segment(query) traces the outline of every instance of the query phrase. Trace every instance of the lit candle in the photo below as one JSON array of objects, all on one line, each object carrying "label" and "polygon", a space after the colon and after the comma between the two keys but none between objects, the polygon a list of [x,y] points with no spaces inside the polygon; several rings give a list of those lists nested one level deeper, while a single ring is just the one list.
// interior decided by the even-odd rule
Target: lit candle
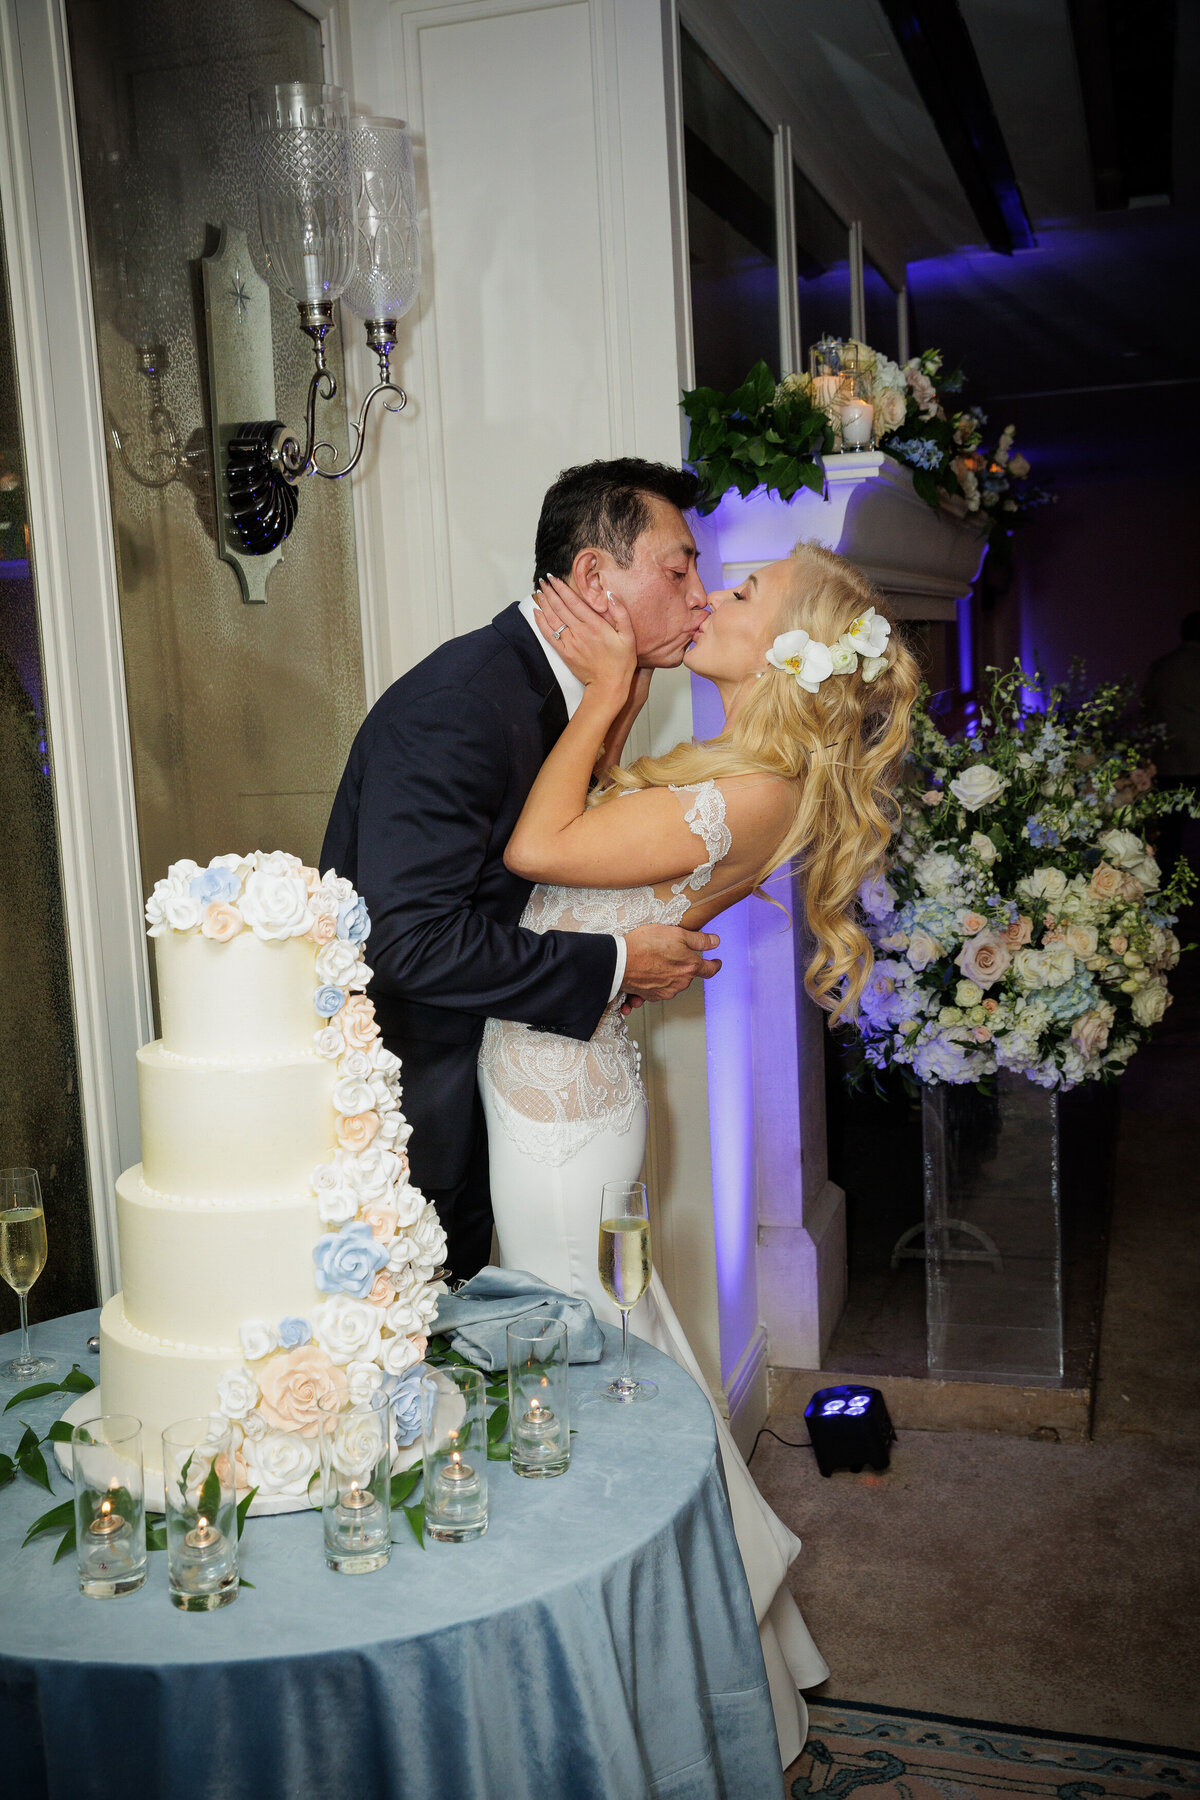
[{"label": "lit candle", "polygon": [[110,1500],[106,1497],[101,1503],[99,1511],[88,1526],[88,1537],[102,1547],[110,1546],[123,1534],[128,1532],[128,1523],[119,1512],[114,1511]]},{"label": "lit candle", "polygon": [[131,1567],[132,1534],[128,1522],[106,1496],[101,1502],[97,1513],[88,1526],[85,1534],[84,1555],[92,1576],[107,1576]]},{"label": "lit candle", "polygon": [[451,1500],[465,1499],[479,1491],[479,1478],[473,1466],[463,1460],[460,1452],[456,1449],[451,1452],[449,1459],[438,1473],[436,1485],[446,1499]]},{"label": "lit candle", "polygon": [[232,1578],[226,1536],[201,1513],[194,1526],[186,1532],[176,1555],[172,1578],[177,1586],[191,1592],[207,1592]]},{"label": "lit candle", "polygon": [[866,447],[870,443],[873,427],[873,407],[870,402],[854,397],[843,400],[839,410],[843,448],[849,449]]},{"label": "lit candle", "polygon": [[349,1537],[360,1540],[368,1526],[375,1524],[375,1516],[381,1511],[379,1502],[369,1487],[361,1487],[357,1481],[352,1481],[348,1490],[341,1494],[334,1515],[337,1523]]}]

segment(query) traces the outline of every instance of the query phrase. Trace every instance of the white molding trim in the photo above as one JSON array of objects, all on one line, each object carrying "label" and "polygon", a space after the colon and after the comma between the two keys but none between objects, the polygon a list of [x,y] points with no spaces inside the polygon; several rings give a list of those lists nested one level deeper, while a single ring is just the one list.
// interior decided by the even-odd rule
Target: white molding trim
[{"label": "white molding trim", "polygon": [[855,219],[850,225],[851,322],[851,337],[865,342],[865,312],[863,250],[863,231],[861,221]]},{"label": "white molding trim", "polygon": [[769,1408],[768,1336],[766,1327],[761,1321],[722,1389],[720,1409],[727,1419],[733,1436],[743,1456],[748,1459],[755,1436],[766,1420]]},{"label": "white molding trim", "polygon": [[103,1299],[119,1286],[114,1177],[140,1155],[135,1052],[151,1035],[151,1013],[108,477],[65,17],[61,0],[0,0],[0,178],[43,661],[98,1282]]},{"label": "white molding trim", "polygon": [[782,122],[775,129],[775,182],[776,250],[779,301],[780,373],[781,377],[802,371],[801,323],[799,313],[798,278],[794,186],[794,161],[791,127]]}]

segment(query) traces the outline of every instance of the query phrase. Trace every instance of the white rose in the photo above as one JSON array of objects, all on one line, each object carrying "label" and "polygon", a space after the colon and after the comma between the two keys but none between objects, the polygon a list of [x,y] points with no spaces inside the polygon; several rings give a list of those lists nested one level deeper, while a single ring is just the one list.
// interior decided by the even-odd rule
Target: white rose
[{"label": "white rose", "polygon": [[306,934],[313,924],[304,881],[295,874],[273,874],[260,869],[248,875],[239,905],[243,918],[261,941],[281,940]]},{"label": "white rose", "polygon": [[949,789],[966,809],[973,812],[994,801],[1005,791],[1009,783],[986,763],[978,763],[965,770],[949,782]]},{"label": "white rose", "polygon": [[390,1203],[397,1209],[397,1229],[406,1230],[414,1224],[421,1215],[425,1204],[421,1191],[410,1183],[407,1175],[394,1187],[389,1196]]},{"label": "white rose", "polygon": [[252,1486],[257,1486],[264,1495],[304,1496],[316,1467],[317,1447],[315,1438],[307,1439],[299,1435],[272,1430],[265,1432],[261,1438],[244,1446],[244,1453]]},{"label": "white rose", "polygon": [[403,1145],[411,1133],[411,1129],[402,1118],[399,1111],[380,1115],[380,1127],[375,1141],[381,1148],[396,1149]]},{"label": "white rose", "polygon": [[1133,869],[1147,855],[1145,843],[1133,833],[1124,830],[1110,829],[1099,838],[1099,844],[1109,861],[1123,868]]},{"label": "white rose", "polygon": [[345,1053],[340,1059],[337,1071],[339,1078],[352,1077],[367,1081],[374,1072],[373,1064],[365,1051],[353,1050]]},{"label": "white rose", "polygon": [[1059,901],[1066,892],[1067,878],[1061,870],[1051,867],[1042,867],[1017,883],[1017,895],[1030,899],[1043,898],[1051,902]]},{"label": "white rose", "polygon": [[338,1113],[347,1117],[375,1109],[375,1098],[369,1085],[359,1078],[350,1076],[336,1081],[332,1093],[333,1106]]},{"label": "white rose", "polygon": [[992,840],[986,833],[974,832],[970,839],[970,848],[979,858],[985,867],[991,867],[995,863],[998,853]]},{"label": "white rose", "polygon": [[328,916],[336,918],[339,908],[339,903],[335,894],[322,884],[309,895],[309,907],[315,918]]},{"label": "white rose", "polygon": [[1076,961],[1074,952],[1066,942],[1056,942],[1044,947],[1042,951],[1044,975],[1044,986],[1057,987],[1066,983],[1075,973]]},{"label": "white rose", "polygon": [[384,1198],[404,1173],[403,1166],[398,1156],[375,1143],[357,1154],[339,1152],[336,1159],[341,1173],[341,1179],[364,1201]]},{"label": "white rose", "polygon": [[884,875],[878,874],[859,885],[859,901],[864,911],[870,918],[881,919],[896,909],[896,894]]},{"label": "white rose", "polygon": [[352,1221],[358,1214],[360,1202],[358,1197],[348,1186],[340,1185],[333,1188],[322,1189],[318,1194],[318,1211],[321,1222],[328,1227],[333,1228]]},{"label": "white rose", "polygon": [[160,879],[155,884],[146,904],[145,915],[149,929],[148,935],[152,937],[163,936],[170,928],[166,916],[166,905],[178,892],[167,879]]},{"label": "white rose", "polygon": [[380,1366],[374,1361],[355,1359],[346,1366],[346,1374],[351,1402],[355,1404],[364,1404],[380,1386],[383,1379],[383,1372]]},{"label": "white rose", "polygon": [[403,1330],[403,1309],[408,1308],[415,1322],[410,1329],[420,1331],[431,1321],[438,1308],[438,1294],[428,1278],[411,1267],[393,1277],[396,1284],[396,1300],[388,1310],[388,1323],[393,1330]]},{"label": "white rose", "polygon": [[382,1362],[387,1373],[394,1375],[402,1375],[421,1359],[418,1351],[410,1336],[397,1335],[383,1341]]},{"label": "white rose", "polygon": [[367,1053],[374,1069],[396,1082],[396,1091],[401,1092],[398,1079],[401,1072],[401,1059],[385,1048],[381,1039],[374,1039],[370,1049]]},{"label": "white rose", "polygon": [[954,885],[960,873],[959,865],[953,855],[938,851],[929,851],[920,857],[913,866],[914,875],[924,892],[931,897],[939,897]]},{"label": "white rose", "polygon": [[168,866],[167,879],[172,885],[185,890],[192,878],[201,872],[198,863],[189,858],[184,858]]},{"label": "white rose", "polygon": [[369,1077],[366,1084],[373,1097],[373,1104],[381,1114],[398,1111],[398,1103],[391,1083],[387,1077],[377,1071],[373,1071]]},{"label": "white rose", "polygon": [[1012,967],[1017,980],[1025,987],[1032,989],[1044,986],[1044,951],[1026,948],[1018,951],[1013,960]]},{"label": "white rose", "polygon": [[317,1341],[335,1363],[346,1364],[353,1360],[372,1360],[379,1357],[381,1322],[378,1308],[340,1292],[315,1307],[312,1313],[312,1326]]},{"label": "white rose", "polygon": [[919,928],[912,933],[905,955],[908,962],[913,969],[920,972],[943,955],[943,946],[926,930]]},{"label": "white rose", "polygon": [[338,908],[347,901],[351,901],[357,897],[354,887],[348,879],[338,876],[332,869],[323,873],[319,889],[331,894]]},{"label": "white rose", "polygon": [[900,427],[904,422],[906,414],[906,405],[904,395],[889,384],[881,390],[877,387],[875,391],[875,427],[877,436],[881,436]]},{"label": "white rose", "polygon": [[258,1384],[254,1376],[248,1369],[242,1367],[227,1369],[217,1382],[218,1407],[221,1413],[231,1419],[243,1419],[256,1404],[259,1396]]},{"label": "white rose", "polygon": [[268,1428],[265,1421],[256,1409],[246,1414],[241,1421],[240,1428],[242,1432],[244,1441],[256,1441],[265,1435]]},{"label": "white rose", "polygon": [[343,940],[335,939],[320,949],[315,961],[316,975],[320,983],[346,988],[351,986],[359,968],[361,956],[357,947]]},{"label": "white rose", "polygon": [[385,1445],[380,1419],[376,1416],[364,1416],[348,1417],[340,1421],[334,1431],[331,1449],[331,1460],[338,1471],[344,1478],[357,1480],[362,1487],[370,1482],[376,1467],[389,1447]]},{"label": "white rose", "polygon": [[210,858],[209,868],[225,868],[235,875],[240,883],[254,867],[254,859],[237,853],[227,853]]},{"label": "white rose", "polygon": [[1152,981],[1136,991],[1132,997],[1131,1006],[1134,1019],[1138,1025],[1145,1027],[1155,1024],[1162,1018],[1168,1003],[1168,996],[1165,981]]},{"label": "white rose", "polygon": [[886,656],[864,658],[861,663],[860,672],[863,682],[869,685],[886,669],[888,665]]},{"label": "white rose", "polygon": [[444,1259],[447,1240],[435,1206],[427,1202],[417,1221],[408,1233],[410,1243],[418,1249],[420,1255],[413,1260],[430,1264],[430,1269],[438,1267]]},{"label": "white rose", "polygon": [[319,1055],[329,1060],[335,1061],[341,1058],[345,1049],[345,1043],[340,1029],[335,1026],[327,1026],[314,1033],[314,1047]]},{"label": "white rose", "polygon": [[164,913],[167,925],[173,930],[183,932],[197,929],[202,921],[203,911],[200,902],[185,893],[180,895],[173,894],[168,897],[164,906]]},{"label": "white rose", "polygon": [[956,984],[955,993],[955,1001],[957,1006],[968,1010],[978,1005],[984,997],[984,990],[973,981],[969,979],[962,979]]},{"label": "white rose", "polygon": [[269,876],[280,877],[295,874],[303,865],[300,857],[279,851],[270,853],[256,852],[253,859],[257,870]]},{"label": "white rose", "polygon": [[257,1361],[269,1355],[278,1345],[279,1340],[276,1331],[264,1320],[258,1319],[244,1322],[239,1329],[239,1340],[245,1357],[249,1362]]}]

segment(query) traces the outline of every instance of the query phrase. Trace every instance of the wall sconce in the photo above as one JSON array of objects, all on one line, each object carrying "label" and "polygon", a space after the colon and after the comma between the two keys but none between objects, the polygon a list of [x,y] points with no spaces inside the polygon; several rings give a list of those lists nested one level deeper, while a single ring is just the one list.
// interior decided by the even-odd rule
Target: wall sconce
[{"label": "wall sconce", "polygon": [[[226,468],[227,495],[245,553],[266,554],[289,534],[297,512],[295,485],[302,475],[339,480],[355,470],[365,449],[367,417],[378,397],[390,413],[403,410],[407,395],[391,381],[389,358],[397,340],[397,322],[414,304],[419,287],[420,264],[410,135],[402,122],[350,117],[345,92],[329,85],[291,82],[259,90],[249,97],[252,144],[262,237],[270,279],[297,305],[300,327],[311,339],[316,363],[307,396],[304,443],[277,420],[245,422],[231,437]],[[337,381],[327,365],[324,344],[339,299],[364,321],[368,343],[378,359],[379,377],[350,426],[354,451],[340,468],[336,448],[317,437],[317,405],[336,397]]]}]

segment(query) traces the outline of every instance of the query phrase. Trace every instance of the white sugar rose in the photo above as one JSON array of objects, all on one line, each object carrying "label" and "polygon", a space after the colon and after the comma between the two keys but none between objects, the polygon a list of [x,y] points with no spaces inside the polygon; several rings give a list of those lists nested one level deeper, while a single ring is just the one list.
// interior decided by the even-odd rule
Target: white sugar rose
[{"label": "white sugar rose", "polygon": [[203,917],[203,909],[199,901],[184,893],[171,895],[165,900],[164,911],[166,922],[172,930],[183,932],[198,928]]},{"label": "white sugar rose", "polygon": [[397,1229],[406,1230],[416,1223],[423,1211],[425,1204],[421,1191],[410,1183],[406,1174],[389,1193],[388,1200],[397,1213]]},{"label": "white sugar rose", "polygon": [[267,1431],[259,1440],[246,1442],[243,1450],[252,1486],[257,1486],[264,1495],[304,1497],[316,1468],[317,1446],[315,1438],[309,1439],[293,1433]]},{"label": "white sugar rose", "polygon": [[210,858],[209,869],[225,868],[241,882],[255,866],[254,859],[237,853],[227,853]]},{"label": "white sugar rose", "polygon": [[269,876],[281,877],[297,873],[303,866],[301,859],[293,854],[278,851],[269,853],[255,852],[254,861],[257,870]]},{"label": "white sugar rose", "polygon": [[346,1117],[351,1117],[357,1114],[375,1110],[375,1097],[369,1085],[360,1078],[351,1076],[336,1080],[332,1094],[333,1105],[336,1111]]},{"label": "white sugar rose", "polygon": [[387,1373],[393,1375],[401,1375],[421,1360],[421,1351],[411,1336],[397,1335],[384,1340],[382,1351],[383,1366]]},{"label": "white sugar rose", "polygon": [[320,884],[321,889],[331,894],[339,907],[343,904],[356,898],[355,888],[347,878],[339,876],[332,869],[323,873]]},{"label": "white sugar rose", "polygon": [[342,1055],[338,1065],[338,1078],[353,1077],[364,1081],[368,1080],[375,1071],[371,1059],[364,1050],[350,1050]]},{"label": "white sugar rose", "polygon": [[304,880],[296,874],[273,874],[260,869],[248,875],[239,905],[243,918],[260,940],[274,941],[307,934],[313,923]]},{"label": "white sugar rose", "polygon": [[435,1208],[431,1203],[427,1203],[418,1221],[407,1233],[408,1241],[413,1254],[414,1272],[427,1280],[442,1264],[445,1257],[447,1238]]},{"label": "white sugar rose", "polygon": [[342,1057],[345,1049],[345,1042],[341,1031],[335,1026],[327,1026],[314,1033],[314,1046],[318,1054],[326,1059],[336,1061]]},{"label": "white sugar rose", "polygon": [[315,969],[319,982],[344,988],[349,987],[361,961],[360,953],[356,946],[344,940],[336,939],[319,949],[315,962]]},{"label": "white sugar rose", "polygon": [[998,853],[995,845],[992,840],[987,834],[980,832],[974,832],[970,839],[970,848],[979,858],[985,867],[990,867],[995,863]]},{"label": "white sugar rose", "polygon": [[360,1486],[368,1485],[381,1458],[382,1445],[379,1421],[375,1417],[351,1416],[340,1421],[333,1434],[330,1456],[334,1466],[344,1478],[358,1481]]},{"label": "white sugar rose", "polygon": [[344,1365],[353,1360],[374,1360],[379,1356],[381,1325],[379,1308],[339,1292],[312,1310],[312,1325],[317,1341],[333,1362]]},{"label": "white sugar rose", "polygon": [[1009,784],[1007,780],[986,763],[978,763],[965,770],[949,782],[949,789],[966,809],[973,812],[994,801],[1003,793]]},{"label": "white sugar rose", "polygon": [[278,1345],[279,1340],[276,1332],[265,1320],[251,1320],[243,1323],[239,1330],[239,1339],[246,1361],[257,1361],[269,1355]]},{"label": "white sugar rose", "polygon": [[1133,993],[1131,1004],[1133,1016],[1138,1025],[1148,1027],[1161,1020],[1168,1004],[1168,996],[1166,984],[1160,980],[1153,980]]},{"label": "white sugar rose", "polygon": [[357,1405],[365,1403],[380,1386],[383,1379],[383,1371],[377,1362],[361,1359],[351,1361],[346,1367],[346,1374],[351,1402]]},{"label": "white sugar rose", "polygon": [[354,1191],[362,1201],[384,1198],[404,1173],[404,1166],[398,1156],[375,1143],[357,1154],[338,1153],[336,1160],[343,1183]]},{"label": "white sugar rose", "polygon": [[227,1418],[240,1420],[246,1416],[257,1403],[259,1395],[259,1387],[254,1375],[247,1369],[243,1367],[227,1369],[218,1380],[217,1389],[219,1411]]},{"label": "white sugar rose", "polygon": [[244,1441],[254,1441],[264,1436],[268,1428],[265,1421],[257,1410],[245,1414],[240,1423],[240,1427]]},{"label": "white sugar rose", "polygon": [[347,1185],[340,1185],[331,1189],[322,1189],[318,1194],[318,1211],[321,1222],[328,1227],[334,1228],[350,1222],[357,1216],[359,1209],[359,1197]]}]

